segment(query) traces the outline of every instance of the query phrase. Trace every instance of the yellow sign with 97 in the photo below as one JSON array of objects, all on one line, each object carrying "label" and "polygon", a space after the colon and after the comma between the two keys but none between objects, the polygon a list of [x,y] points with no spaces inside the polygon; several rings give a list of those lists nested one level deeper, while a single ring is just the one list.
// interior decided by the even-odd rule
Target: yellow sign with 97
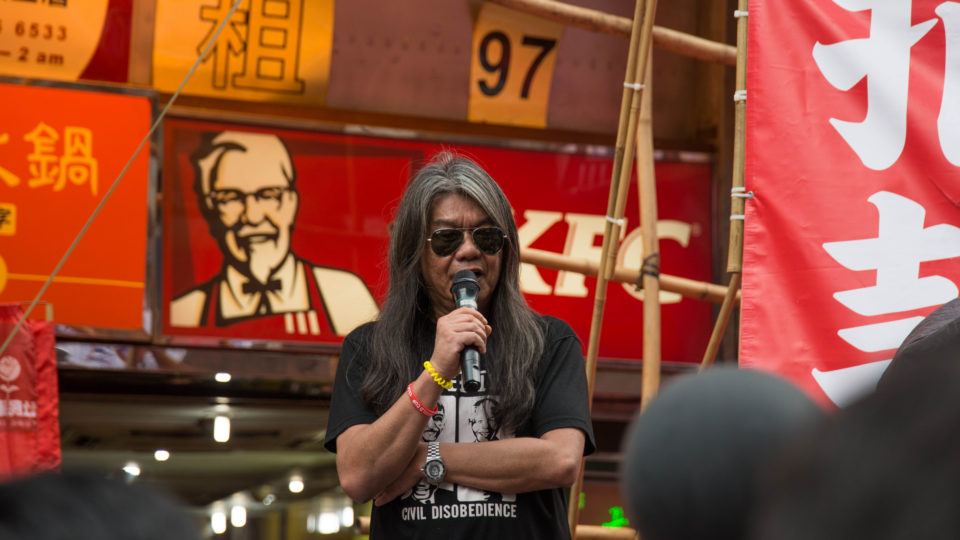
[{"label": "yellow sign with 97", "polygon": [[486,3],[481,7],[475,27],[473,40],[468,119],[472,122],[482,122],[542,128],[546,126],[546,115],[558,45],[564,26],[494,4]]}]

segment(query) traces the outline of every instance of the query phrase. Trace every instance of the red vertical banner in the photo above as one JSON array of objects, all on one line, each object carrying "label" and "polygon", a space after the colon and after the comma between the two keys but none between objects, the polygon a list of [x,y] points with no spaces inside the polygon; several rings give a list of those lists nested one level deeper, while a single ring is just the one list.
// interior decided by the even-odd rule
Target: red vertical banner
[{"label": "red vertical banner", "polygon": [[[56,468],[60,462],[60,452],[58,418],[58,399],[53,322],[28,320],[19,328],[0,358],[0,476],[25,473],[37,470]],[[18,304],[0,305],[0,335],[5,341],[25,313]]]},{"label": "red vertical banner", "polygon": [[55,345],[55,330],[53,321],[31,321],[31,331],[33,335],[37,377],[36,381],[37,391],[37,442],[36,469],[46,470],[58,468],[61,462],[61,453],[59,419],[59,394]]},{"label": "red vertical banner", "polygon": [[960,11],[959,3],[926,1],[826,1],[752,0],[750,4],[747,81],[746,186],[754,195],[746,210],[741,341],[741,365],[778,372],[793,380],[823,402],[844,405],[874,386],[902,340],[931,310],[958,296],[960,277]]}]

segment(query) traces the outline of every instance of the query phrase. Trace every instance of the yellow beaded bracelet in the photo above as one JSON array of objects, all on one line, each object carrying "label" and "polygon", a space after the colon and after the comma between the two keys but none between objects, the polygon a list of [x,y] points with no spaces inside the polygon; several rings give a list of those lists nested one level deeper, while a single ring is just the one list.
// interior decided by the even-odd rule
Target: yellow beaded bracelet
[{"label": "yellow beaded bracelet", "polygon": [[424,367],[431,376],[436,383],[441,387],[446,390],[450,390],[453,386],[453,382],[445,379],[438,373],[430,361],[425,361],[423,365]]}]

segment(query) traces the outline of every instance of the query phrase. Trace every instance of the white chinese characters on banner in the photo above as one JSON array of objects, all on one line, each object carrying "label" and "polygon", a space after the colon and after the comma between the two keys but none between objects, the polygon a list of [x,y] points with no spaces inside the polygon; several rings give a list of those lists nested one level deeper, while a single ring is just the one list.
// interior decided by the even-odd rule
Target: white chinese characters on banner
[{"label": "white chinese characters on banner", "polygon": [[[861,123],[831,118],[830,122],[867,168],[874,170],[886,170],[898,160],[904,148],[906,136],[908,91],[912,47],[936,25],[938,19],[930,19],[916,25],[911,25],[911,2],[902,0],[833,0],[836,4],[850,11],[871,10],[870,37],[850,39],[827,45],[817,42],[813,48],[813,57],[819,70],[831,85],[845,92],[867,77],[867,115]],[[946,41],[944,83],[938,126],[941,149],[950,164],[960,165],[960,2],[943,2],[934,11],[944,22]]]},{"label": "white chinese characters on banner", "polygon": [[[912,48],[939,22],[934,17],[912,25],[913,2],[900,0],[832,0],[848,12],[870,11],[869,37],[849,39],[831,44],[815,43],[812,54],[817,69],[834,88],[847,91],[866,77],[867,112],[861,123],[831,118],[829,122],[867,168],[878,171],[888,169],[898,161],[905,148]],[[836,262],[853,271],[876,270],[876,286],[834,292],[834,299],[858,315],[869,317],[905,312],[940,305],[958,296],[958,286],[944,276],[919,277],[920,263],[960,257],[960,229],[946,223],[923,228],[926,211],[922,204],[900,195],[881,190],[867,198],[879,211],[878,236],[870,239],[823,243],[823,247]],[[945,25],[945,51],[944,84],[938,123],[940,149],[951,164],[960,166],[960,2],[943,2],[933,10]],[[896,320],[839,329],[837,335],[859,351],[866,353],[894,350],[923,318],[918,316],[909,316]],[[831,400],[840,405],[872,386],[890,360],[885,360],[827,372],[812,370],[815,379]]]},{"label": "white chinese characters on banner", "polygon": [[960,3],[954,2],[945,2],[935,9],[936,14],[943,20],[947,39],[943,94],[938,122],[938,130],[942,149],[946,158],[951,164],[960,166]]},{"label": "white chinese characters on banner", "polygon": [[745,182],[758,196],[745,210],[743,293],[741,309],[740,365],[773,371],[795,382],[826,406],[843,406],[873,389],[903,341],[926,316],[958,295],[960,280],[960,0],[751,0],[748,38],[747,87],[753,97],[747,111]]},{"label": "white chinese characters on banner", "polygon": [[878,237],[867,239],[826,243],[822,246],[838,263],[851,270],[877,270],[877,286],[839,292],[834,295],[837,301],[860,315],[873,316],[940,305],[958,296],[958,288],[951,280],[940,276],[919,277],[919,265],[923,262],[960,257],[960,229],[945,223],[924,228],[925,209],[919,204],[907,198],[888,192],[879,192],[869,196],[868,201],[877,207],[879,215]]},{"label": "white chinese characters on banner", "polygon": [[[924,227],[925,209],[915,201],[893,193],[880,191],[867,198],[877,209],[879,215],[878,234],[873,238],[824,243],[823,247],[839,264],[852,271],[876,270],[876,286],[836,292],[833,296],[838,302],[859,315],[868,316],[885,315],[940,305],[958,296],[958,286],[950,279],[936,275],[920,278],[920,263],[960,257],[960,228],[945,223]],[[871,352],[896,349],[923,317],[908,317],[903,319],[838,330],[839,337],[860,351]],[[814,370],[814,376],[830,398],[840,405],[846,395],[855,396],[848,387],[856,382],[847,371],[821,372]],[[858,369],[863,384],[875,383],[884,369]],[[889,360],[872,363],[875,368],[885,368]]]}]

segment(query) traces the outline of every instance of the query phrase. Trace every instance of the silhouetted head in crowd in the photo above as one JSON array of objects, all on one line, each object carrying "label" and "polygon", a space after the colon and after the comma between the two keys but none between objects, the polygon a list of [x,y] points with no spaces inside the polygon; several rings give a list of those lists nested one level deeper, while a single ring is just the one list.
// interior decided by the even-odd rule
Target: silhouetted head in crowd
[{"label": "silhouetted head in crowd", "polygon": [[830,421],[784,455],[768,477],[756,518],[753,540],[847,540],[855,537],[873,540],[926,540],[960,538],[960,335],[957,316],[960,303],[954,301],[926,319],[905,341],[890,367],[898,368],[886,374],[877,391],[833,415]]},{"label": "silhouetted head in crowd", "polygon": [[754,504],[757,475],[769,458],[784,447],[794,437],[822,420],[824,412],[797,388],[787,381],[762,372],[729,368],[715,368],[701,374],[682,377],[668,385],[633,422],[626,439],[621,489],[628,506],[628,516],[644,540],[742,540],[747,532],[748,515]]},{"label": "silhouetted head in crowd", "polygon": [[960,297],[944,304],[921,321],[903,342],[878,383],[878,388],[885,386],[893,379],[909,371],[918,370],[923,371],[929,368],[931,364],[960,362]]},{"label": "silhouetted head in crowd", "polygon": [[168,497],[146,487],[82,473],[45,473],[0,483],[0,539],[7,540],[200,540],[200,526],[187,514],[185,509]]}]

